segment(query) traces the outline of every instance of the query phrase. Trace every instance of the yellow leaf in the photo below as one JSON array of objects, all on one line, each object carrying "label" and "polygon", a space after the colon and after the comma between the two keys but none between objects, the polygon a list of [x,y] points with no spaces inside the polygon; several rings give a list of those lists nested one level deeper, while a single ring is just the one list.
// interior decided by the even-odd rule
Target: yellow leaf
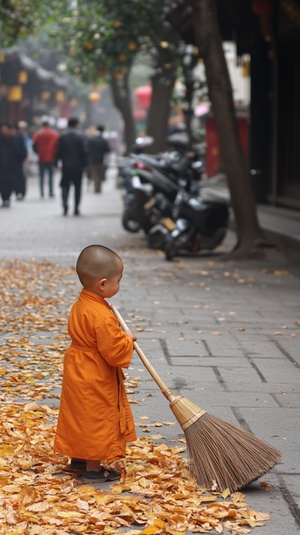
[{"label": "yellow leaf", "polygon": [[6,523],[10,525],[14,525],[17,524],[17,520],[15,512],[10,510],[10,511],[7,512],[5,516],[6,516]]},{"label": "yellow leaf", "polygon": [[24,411],[31,411],[46,412],[46,409],[40,405],[39,405],[35,402],[30,402],[24,405]]},{"label": "yellow leaf", "polygon": [[204,503],[215,502],[217,498],[216,496],[201,496],[200,501],[201,499],[200,503]]},{"label": "yellow leaf", "polygon": [[32,461],[31,461],[24,459],[16,459],[16,463],[24,470],[27,470],[31,468],[32,466]]},{"label": "yellow leaf", "polygon": [[69,510],[67,511],[60,511],[56,513],[58,517],[63,518],[75,519],[76,518],[83,518],[85,515],[76,511]]},{"label": "yellow leaf", "polygon": [[260,485],[263,489],[264,488],[265,491],[269,491],[274,490],[274,486],[273,486],[266,482],[261,482]]},{"label": "yellow leaf", "polygon": [[10,445],[2,445],[4,446],[0,446],[0,457],[4,457],[8,456],[13,455],[14,451],[14,447]]},{"label": "yellow leaf", "polygon": [[140,486],[144,488],[147,488],[152,485],[151,484],[145,477],[143,477],[138,480],[139,487]]},{"label": "yellow leaf", "polygon": [[85,512],[87,512],[89,510],[89,506],[88,502],[83,500],[79,498],[76,502],[76,505],[80,511]]},{"label": "yellow leaf", "polygon": [[227,488],[222,492],[222,495],[221,493],[222,498],[226,499],[230,494],[230,490],[231,489]]},{"label": "yellow leaf", "polygon": [[239,492],[234,492],[232,493],[231,494],[231,498],[234,503],[244,502],[245,498],[245,495],[243,493]]},{"label": "yellow leaf", "polygon": [[144,529],[144,530],[139,533],[142,535],[154,535],[162,533],[162,529],[155,526],[150,526]]},{"label": "yellow leaf", "polygon": [[18,499],[19,503],[25,507],[30,504],[31,504],[35,501],[37,494],[36,490],[32,487],[28,486],[24,486],[20,491],[18,495]]},{"label": "yellow leaf", "polygon": [[27,507],[27,510],[34,512],[43,512],[47,511],[50,507],[50,505],[46,502],[37,502]]}]

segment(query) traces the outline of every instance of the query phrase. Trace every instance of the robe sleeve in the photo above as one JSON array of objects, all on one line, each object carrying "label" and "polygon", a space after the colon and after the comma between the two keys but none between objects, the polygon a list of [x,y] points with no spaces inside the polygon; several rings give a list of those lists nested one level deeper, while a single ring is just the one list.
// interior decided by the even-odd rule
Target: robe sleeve
[{"label": "robe sleeve", "polygon": [[96,327],[97,346],[102,358],[111,366],[127,368],[129,367],[132,358],[133,350],[133,340],[122,331],[116,318],[112,316],[100,322]]}]

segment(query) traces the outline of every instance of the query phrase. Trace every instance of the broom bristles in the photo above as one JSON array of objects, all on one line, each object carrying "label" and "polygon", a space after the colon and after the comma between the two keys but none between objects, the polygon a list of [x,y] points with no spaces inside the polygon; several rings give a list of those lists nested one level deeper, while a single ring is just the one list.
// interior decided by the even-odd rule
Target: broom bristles
[{"label": "broom bristles", "polygon": [[[274,467],[280,460],[281,454],[278,450],[262,441],[249,432],[217,417],[207,413],[182,396],[178,396],[170,405],[184,431],[187,443],[187,448],[190,461],[190,469],[196,479],[198,484],[209,489],[213,488],[222,492],[228,487],[231,492],[239,490],[262,476]],[[183,421],[186,417],[191,424],[186,426]],[[196,421],[192,414],[199,415]],[[178,413],[184,414],[184,418],[180,417]]]}]

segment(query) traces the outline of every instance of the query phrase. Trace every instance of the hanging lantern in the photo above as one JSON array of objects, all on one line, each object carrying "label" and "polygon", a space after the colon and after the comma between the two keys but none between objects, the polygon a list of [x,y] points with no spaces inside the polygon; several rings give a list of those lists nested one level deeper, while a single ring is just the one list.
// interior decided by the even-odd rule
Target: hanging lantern
[{"label": "hanging lantern", "polygon": [[65,100],[65,95],[64,91],[63,91],[60,90],[56,92],[56,94],[55,98],[57,102],[64,102]]},{"label": "hanging lantern", "polygon": [[139,104],[142,109],[148,109],[150,104],[152,93],[152,87],[149,85],[144,85],[146,86],[141,86],[136,89],[135,94]]},{"label": "hanging lantern", "polygon": [[40,94],[40,99],[41,101],[45,101],[49,100],[49,99],[51,95],[49,91],[42,91]]},{"label": "hanging lantern", "polygon": [[101,97],[100,98],[100,94],[96,91],[92,91],[89,95],[88,98],[91,103],[95,103],[99,102]]},{"label": "hanging lantern", "polygon": [[7,99],[10,102],[20,102],[22,99],[22,87],[20,86],[13,86],[8,88]]},{"label": "hanging lantern", "polygon": [[18,73],[18,83],[21,84],[26,84],[28,79],[28,75],[27,71],[26,71],[23,70]]}]

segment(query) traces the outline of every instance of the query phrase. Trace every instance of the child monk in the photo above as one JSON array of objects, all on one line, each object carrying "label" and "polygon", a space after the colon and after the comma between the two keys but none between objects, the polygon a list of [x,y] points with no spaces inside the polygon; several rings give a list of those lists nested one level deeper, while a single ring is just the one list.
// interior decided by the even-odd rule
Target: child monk
[{"label": "child monk", "polygon": [[71,468],[83,468],[83,477],[104,482],[120,478],[120,472],[116,469],[110,469],[111,463],[125,457],[127,442],[135,441],[136,437],[133,418],[126,394],[123,381],[124,375],[121,368],[129,368],[133,352],[133,341],[137,340],[131,329],[123,332],[106,299],[112,297],[118,292],[123,270],[123,263],[120,257],[109,248],[99,245],[90,245],[81,251],[76,264],[76,270],[83,288],[71,311],[68,324],[68,331],[71,338],[71,344],[68,348],[65,355],[62,388],[58,421],[54,445],[54,450],[59,453],[71,457]]}]

